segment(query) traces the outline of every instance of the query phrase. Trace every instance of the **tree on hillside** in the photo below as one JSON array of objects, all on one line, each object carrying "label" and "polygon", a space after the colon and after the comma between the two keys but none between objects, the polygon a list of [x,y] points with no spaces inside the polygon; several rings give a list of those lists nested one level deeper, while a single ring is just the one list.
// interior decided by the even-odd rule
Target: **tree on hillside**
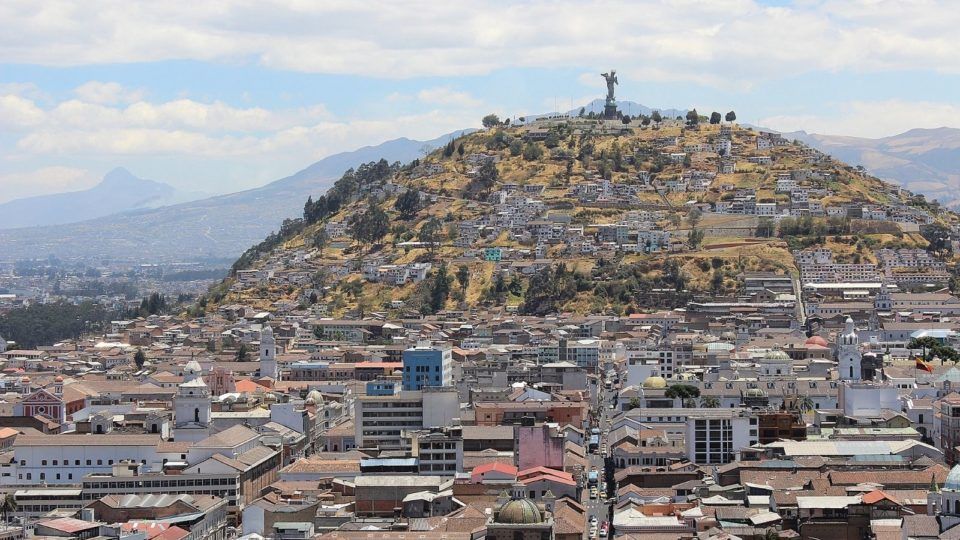
[{"label": "tree on hillside", "polygon": [[429,303],[431,313],[435,313],[443,309],[450,292],[450,285],[451,279],[448,273],[446,263],[442,262],[437,271],[433,277],[430,290]]},{"label": "tree on hillside", "polygon": [[477,199],[485,199],[499,180],[499,173],[495,163],[491,160],[485,160],[478,169],[471,179],[465,189],[467,197]]},{"label": "tree on hillside", "polygon": [[934,224],[926,225],[920,228],[920,233],[928,242],[927,251],[935,254],[941,256],[952,251],[951,236],[951,231],[946,227],[935,222]]},{"label": "tree on hillside", "polygon": [[715,269],[712,274],[711,281],[711,290],[715,295],[719,294],[723,291],[724,285],[724,281],[722,272],[718,269]]},{"label": "tree on hillside", "polygon": [[736,116],[735,112],[731,110],[731,111],[727,112],[725,116],[725,120],[728,122],[733,122],[736,120]]},{"label": "tree on hillside", "polygon": [[524,160],[531,161],[535,161],[539,159],[543,156],[543,149],[540,145],[536,143],[531,141],[526,144],[523,149],[522,153]]},{"label": "tree on hillside", "polygon": [[466,289],[468,288],[470,276],[470,271],[468,265],[460,265],[457,270],[456,278],[460,286],[461,291],[465,293]]},{"label": "tree on hillside", "polygon": [[691,227],[696,227],[700,220],[702,216],[702,212],[699,208],[693,207],[688,213],[687,220]]},{"label": "tree on hillside", "polygon": [[515,157],[521,155],[523,148],[522,141],[518,138],[513,140],[512,140],[509,146],[510,155]]},{"label": "tree on hillside", "polygon": [[460,157],[463,157],[465,153],[465,147],[463,143],[461,142],[457,148],[457,152]]},{"label": "tree on hillside", "polygon": [[411,219],[420,210],[421,204],[421,198],[418,190],[413,189],[409,189],[398,196],[394,204],[394,207],[399,213],[402,219]]},{"label": "tree on hillside", "polygon": [[691,126],[699,124],[699,114],[695,108],[690,110],[686,114],[686,123]]},{"label": "tree on hillside", "polygon": [[324,249],[329,245],[331,239],[325,228],[321,228],[314,237],[313,242],[314,245],[318,251],[319,254],[322,258]]},{"label": "tree on hillside", "polygon": [[710,120],[710,124],[719,124],[721,121],[721,113],[715,111],[711,113]]},{"label": "tree on hillside", "polygon": [[544,143],[547,148],[555,148],[559,146],[560,142],[559,135],[556,130],[550,130],[545,139]]},{"label": "tree on hillside", "polygon": [[659,124],[661,123],[663,119],[661,114],[660,111],[656,110],[654,111],[653,111],[651,115],[651,119],[655,124]]},{"label": "tree on hillside", "polygon": [[703,231],[694,227],[690,231],[688,238],[688,245],[690,249],[695,249],[699,248],[703,240],[705,235]]},{"label": "tree on hillside", "polygon": [[142,299],[140,306],[140,314],[143,316],[159,314],[167,310],[167,302],[165,297],[158,292],[154,292],[147,297]]},{"label": "tree on hillside", "polygon": [[760,217],[756,231],[756,236],[760,238],[766,238],[773,237],[776,232],[776,225],[773,219],[768,217]]},{"label": "tree on hillside", "polygon": [[422,225],[418,234],[419,241],[428,244],[428,249],[432,255],[436,252],[436,248],[441,239],[441,233],[443,225],[439,218],[433,216]]},{"label": "tree on hillside", "polygon": [[[575,297],[579,288],[577,275],[573,272],[568,270],[565,264],[561,263],[553,267],[545,267],[530,278],[522,303],[519,307],[519,311],[523,314],[542,316],[551,313],[556,313],[566,303]],[[521,291],[510,290],[514,295]],[[512,282],[510,288],[514,288]]]},{"label": "tree on hillside", "polygon": [[362,212],[356,213],[351,216],[349,223],[351,230],[351,236],[356,242],[373,244],[379,242],[388,233],[390,225],[388,216],[377,204],[371,204]]},{"label": "tree on hillside", "polygon": [[582,118],[583,117],[585,116],[585,107],[581,107],[578,113],[578,117]]},{"label": "tree on hillside", "polygon": [[141,348],[138,348],[135,354],[133,359],[136,366],[138,370],[143,369],[147,359],[145,354]]},{"label": "tree on hillside", "polygon": [[247,361],[249,356],[249,352],[246,344],[242,342],[240,346],[237,350],[235,357],[236,361],[242,362]]},{"label": "tree on hillside", "polygon": [[489,114],[483,117],[482,122],[483,127],[487,128],[491,128],[496,126],[500,124],[500,118],[495,114]]}]

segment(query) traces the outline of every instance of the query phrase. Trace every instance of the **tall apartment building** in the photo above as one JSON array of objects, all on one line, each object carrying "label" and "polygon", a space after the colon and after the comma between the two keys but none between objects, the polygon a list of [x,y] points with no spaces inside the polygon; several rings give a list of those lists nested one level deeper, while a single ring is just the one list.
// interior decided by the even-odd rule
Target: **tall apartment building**
[{"label": "tall apartment building", "polygon": [[951,465],[957,464],[960,459],[960,454],[956,450],[960,442],[960,396],[954,393],[948,395],[941,400],[940,404],[940,415],[934,418],[939,424],[940,443],[939,447],[944,453],[945,462]]},{"label": "tall apartment building", "polygon": [[699,409],[694,413],[688,413],[686,421],[685,440],[688,460],[698,464],[724,464],[738,460],[738,452],[742,448],[751,446],[758,443],[758,418],[744,409]]},{"label": "tall apartment building", "polygon": [[448,346],[435,346],[421,342],[415,347],[404,350],[402,358],[403,366],[403,390],[410,391],[417,391],[426,386],[438,387],[449,386],[453,385],[452,362],[452,349]]},{"label": "tall apartment building", "polygon": [[454,419],[460,417],[458,393],[454,387],[436,387],[426,386],[420,391],[403,391],[395,395],[374,395],[360,396],[355,402],[354,420],[355,424],[355,439],[357,447],[378,447],[382,450],[410,450],[409,439],[404,436],[404,431],[420,430],[425,428],[451,426]]},{"label": "tall apartment building", "polygon": [[454,425],[450,427],[439,427],[410,433],[412,451],[412,455],[417,458],[420,475],[452,476],[463,471],[463,433],[461,425]]}]

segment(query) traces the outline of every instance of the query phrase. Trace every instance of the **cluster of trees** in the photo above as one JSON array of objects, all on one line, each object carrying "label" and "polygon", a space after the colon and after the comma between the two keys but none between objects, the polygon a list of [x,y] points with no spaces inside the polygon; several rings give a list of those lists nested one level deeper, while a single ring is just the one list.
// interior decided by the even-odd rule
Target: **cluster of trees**
[{"label": "cluster of trees", "polygon": [[400,217],[404,219],[409,219],[416,215],[423,206],[423,201],[420,196],[420,192],[414,189],[408,189],[399,195],[393,205],[393,209],[400,213]]},{"label": "cluster of trees", "polygon": [[379,205],[370,203],[364,211],[355,213],[350,217],[348,222],[351,236],[355,241],[364,244],[371,244],[376,243],[383,239],[390,230],[390,225],[389,218],[386,213]]},{"label": "cluster of trees", "polygon": [[[657,307],[675,307],[683,305],[693,298],[693,293],[687,290],[689,280],[677,259],[668,258],[661,263],[653,260],[643,260],[630,264],[626,264],[600,259],[592,270],[594,296],[610,304],[627,305],[626,312],[633,312],[632,306]],[[671,290],[676,292],[663,296],[662,290]]]},{"label": "cluster of trees", "polygon": [[273,232],[262,241],[244,252],[234,263],[230,270],[230,275],[236,275],[237,271],[249,268],[252,264],[262,256],[269,253],[275,248],[304,230],[305,224],[304,219],[285,219],[282,223],[279,231]]},{"label": "cluster of trees", "polygon": [[488,129],[497,126],[501,124],[499,117],[495,114],[488,114],[482,118],[482,123],[483,127],[488,128]]},{"label": "cluster of trees", "polygon": [[148,296],[142,299],[140,305],[137,315],[142,316],[161,314],[166,312],[169,307],[165,296],[157,292],[154,292]]},{"label": "cluster of trees", "polygon": [[442,154],[444,158],[448,158],[452,157],[455,152],[461,157],[465,154],[465,148],[463,142],[457,144],[455,140],[451,139],[444,147]]},{"label": "cluster of trees", "polygon": [[558,312],[563,305],[573,299],[578,292],[590,289],[591,284],[581,274],[568,270],[564,262],[553,266],[548,266],[533,275],[530,279],[524,295],[524,299],[519,308],[520,314],[542,316],[548,314]]},{"label": "cluster of trees", "polygon": [[354,169],[349,169],[344,174],[327,192],[316,199],[309,197],[304,207],[303,218],[307,225],[321,221],[339,211],[342,206],[359,198],[370,190],[387,182],[400,168],[399,163],[390,164],[384,159],[374,162],[365,163]]},{"label": "cluster of trees", "polygon": [[497,273],[492,283],[484,293],[482,299],[485,302],[491,303],[495,305],[502,305],[506,303],[508,293],[520,297],[523,293],[523,285],[518,276],[514,275],[508,283],[502,273]]},{"label": "cluster of trees", "polygon": [[479,168],[465,188],[465,197],[481,200],[486,198],[491,192],[500,178],[498,170],[495,163],[491,160],[486,160]]},{"label": "cluster of trees", "polygon": [[[709,118],[709,124],[720,124],[722,119],[724,119],[728,122],[733,122],[736,120],[736,116],[735,112],[731,110],[724,115],[716,111],[712,112]],[[687,112],[686,117],[686,121],[687,125],[697,125],[702,119],[695,108]]]},{"label": "cluster of trees", "polygon": [[930,360],[934,358],[938,358],[942,361],[950,361],[956,363],[960,358],[960,354],[953,348],[940,342],[936,339],[931,337],[913,338],[908,344],[908,349],[919,349],[925,351],[924,360]]},{"label": "cluster of trees", "polygon": [[850,230],[850,221],[846,218],[838,216],[832,216],[826,219],[820,218],[816,219],[810,216],[803,216],[801,217],[787,217],[780,220],[779,229],[779,237],[783,238],[801,236],[811,236],[822,237],[828,235],[842,235],[849,234]]},{"label": "cluster of trees", "polygon": [[38,346],[51,345],[62,340],[79,337],[86,331],[102,332],[106,325],[121,314],[91,302],[84,302],[76,305],[64,302],[48,304],[33,304],[29,306],[12,310],[0,318],[0,335],[9,340],[14,340],[22,349],[32,349]]},{"label": "cluster of trees", "polygon": [[951,243],[952,232],[946,227],[937,223],[926,225],[921,227],[920,232],[924,239],[928,241],[927,250],[929,252],[941,256],[952,252],[952,241]]}]

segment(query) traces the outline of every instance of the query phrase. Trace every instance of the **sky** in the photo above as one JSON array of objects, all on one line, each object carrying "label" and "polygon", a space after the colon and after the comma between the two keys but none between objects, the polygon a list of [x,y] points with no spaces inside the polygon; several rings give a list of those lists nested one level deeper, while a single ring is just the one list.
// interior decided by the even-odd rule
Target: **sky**
[{"label": "sky", "polygon": [[89,188],[113,167],[124,166],[139,177],[166,182],[186,192],[223,193],[251,188],[290,175],[327,155],[399,137],[426,139],[478,124],[482,115],[493,112],[505,118],[575,108],[605,94],[601,71],[618,70],[617,97],[657,108],[696,108],[701,112],[735,110],[740,121],[780,130],[869,137],[887,137],[917,127],[960,127],[960,15],[954,0],[787,0],[525,1],[240,0],[139,2],[113,1],[6,0],[0,4],[0,202],[21,197]]}]

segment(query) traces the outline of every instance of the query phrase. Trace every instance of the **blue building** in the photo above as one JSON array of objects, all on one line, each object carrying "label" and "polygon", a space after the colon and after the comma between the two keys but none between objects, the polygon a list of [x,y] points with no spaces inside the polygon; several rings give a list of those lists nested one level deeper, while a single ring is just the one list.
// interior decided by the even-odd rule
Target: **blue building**
[{"label": "blue building", "polygon": [[425,344],[418,344],[417,346],[403,351],[402,359],[403,365],[403,391],[419,391],[425,386],[452,386],[452,352],[450,347],[442,347]]},{"label": "blue building", "polygon": [[396,381],[388,380],[374,380],[366,382],[366,395],[371,396],[389,396],[396,395],[397,391],[396,385]]}]

